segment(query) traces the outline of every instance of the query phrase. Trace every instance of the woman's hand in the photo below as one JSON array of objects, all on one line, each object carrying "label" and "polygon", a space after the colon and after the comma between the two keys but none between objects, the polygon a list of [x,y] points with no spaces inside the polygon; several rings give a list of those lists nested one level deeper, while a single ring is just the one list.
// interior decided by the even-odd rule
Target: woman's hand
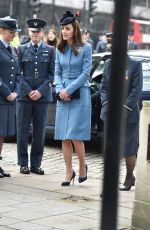
[{"label": "woman's hand", "polygon": [[7,100],[11,102],[13,102],[16,98],[16,96],[17,98],[16,93],[11,93],[10,95],[6,97]]},{"label": "woman's hand", "polygon": [[19,95],[15,92],[12,93],[14,97],[14,100],[16,100],[16,99],[18,96]]},{"label": "woman's hand", "polygon": [[61,90],[63,91],[60,91],[59,95],[62,100],[66,101],[70,101],[71,99],[70,100],[70,95],[67,93],[65,89]]}]

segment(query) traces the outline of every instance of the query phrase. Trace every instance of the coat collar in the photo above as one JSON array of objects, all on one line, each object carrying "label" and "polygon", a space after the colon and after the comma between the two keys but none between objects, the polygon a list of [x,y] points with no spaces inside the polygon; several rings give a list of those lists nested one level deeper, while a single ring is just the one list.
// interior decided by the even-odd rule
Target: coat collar
[{"label": "coat collar", "polygon": [[[47,48],[44,42],[43,41],[40,45],[36,54],[37,55],[41,53],[45,50],[47,50]],[[34,54],[35,56],[35,52],[31,43],[32,42],[28,42],[26,45],[26,47],[30,53]]]},{"label": "coat collar", "polygon": [[12,54],[9,52],[1,40],[0,41],[0,48],[5,50],[3,51],[6,52],[11,58],[15,56],[14,55],[16,56],[15,49],[10,45],[12,49]]},{"label": "coat collar", "polygon": [[1,49],[6,48],[2,41],[0,39],[0,48],[3,48]]}]

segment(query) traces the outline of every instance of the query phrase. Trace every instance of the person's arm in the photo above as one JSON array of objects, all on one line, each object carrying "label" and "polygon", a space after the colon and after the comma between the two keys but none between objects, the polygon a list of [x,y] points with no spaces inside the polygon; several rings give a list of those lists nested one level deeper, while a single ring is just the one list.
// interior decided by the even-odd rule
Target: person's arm
[{"label": "person's arm", "polygon": [[19,63],[20,70],[21,74],[19,80],[19,86],[18,86],[22,92],[22,95],[26,96],[30,94],[29,93],[33,91],[33,90],[29,84],[26,80],[23,75],[23,70],[22,59],[22,55],[24,47],[22,45],[22,47],[20,46],[17,51]]},{"label": "person's arm", "polygon": [[6,98],[12,93],[8,86],[4,83],[2,79],[0,77],[0,95],[4,98]]},{"label": "person's arm", "polygon": [[137,104],[142,91],[143,82],[142,67],[142,63],[138,61],[134,61],[134,68],[132,77],[130,86],[129,87],[129,94],[127,98],[126,102],[124,106],[128,107],[128,110],[132,111],[132,110]]},{"label": "person's arm", "polygon": [[87,45],[84,47],[83,59],[82,64],[83,62],[82,67],[82,72],[78,78],[77,78],[70,84],[65,88],[66,92],[70,95],[79,88],[88,80],[89,80],[90,76],[90,73],[92,65],[92,49],[90,45],[89,44],[85,44]]},{"label": "person's arm", "polygon": [[55,49],[56,48],[52,47],[50,49],[50,54],[48,68],[48,78],[46,78],[40,87],[37,88],[37,91],[40,92],[41,95],[46,96],[49,91],[50,86],[54,79],[54,75],[55,63]]},{"label": "person's arm", "polygon": [[59,52],[57,48],[56,50],[56,54],[55,67],[55,73],[54,82],[56,93],[57,93],[64,89],[63,81],[62,80],[62,68],[60,62],[59,56]]},{"label": "person's arm", "polygon": [[102,105],[103,106],[108,103],[108,81],[110,74],[110,60],[109,60],[105,62],[104,72],[103,74],[100,90],[100,97]]},{"label": "person's arm", "polygon": [[21,79],[21,75],[19,66],[18,64],[15,78],[15,83],[13,91],[14,94],[16,94],[16,98],[18,96],[19,92],[19,88]]}]

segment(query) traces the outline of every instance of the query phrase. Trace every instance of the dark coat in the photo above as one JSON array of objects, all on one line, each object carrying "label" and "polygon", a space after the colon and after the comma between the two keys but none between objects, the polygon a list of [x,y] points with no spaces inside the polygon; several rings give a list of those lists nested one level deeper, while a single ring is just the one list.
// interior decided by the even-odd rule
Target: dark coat
[{"label": "dark coat", "polygon": [[31,43],[29,41],[29,43],[19,46],[18,51],[18,55],[20,66],[20,67],[22,74],[19,96],[18,101],[31,101],[28,96],[29,93],[33,90],[38,90],[42,95],[42,97],[36,102],[47,102],[52,101],[52,95],[51,82],[52,82],[54,78],[55,52],[55,48],[51,46],[49,46],[42,42],[36,54]]},{"label": "dark coat", "polygon": [[6,97],[10,95],[13,91],[14,92],[18,93],[19,87],[19,80],[21,75],[20,74],[18,60],[15,48],[11,47],[12,51],[12,54],[10,53],[1,41],[0,42],[0,104],[11,104],[16,102],[11,102],[7,100],[6,101]]},{"label": "dark coat", "polygon": [[[127,116],[127,122],[130,123],[134,123],[139,121],[139,103],[138,105],[140,94],[141,96],[143,82],[142,67],[142,65],[140,61],[134,60],[129,57],[128,58],[128,63],[125,76],[126,82],[127,91],[127,95],[123,105],[124,109],[125,108]],[[100,90],[100,94],[102,105],[101,114],[100,116],[102,120],[106,119],[107,112],[108,98],[108,88],[110,76],[110,69],[111,63],[109,59],[105,64],[104,72],[102,81],[102,85]]]}]

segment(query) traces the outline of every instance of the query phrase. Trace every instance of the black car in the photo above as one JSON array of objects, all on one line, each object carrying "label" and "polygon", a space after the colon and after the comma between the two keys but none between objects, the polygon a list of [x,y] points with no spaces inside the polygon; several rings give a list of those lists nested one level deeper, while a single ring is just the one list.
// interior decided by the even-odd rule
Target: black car
[{"label": "black car", "polygon": [[[101,103],[99,95],[99,90],[103,74],[104,67],[105,61],[112,57],[110,52],[104,52],[106,53],[93,54],[93,66],[91,72],[91,76],[90,83],[92,99],[92,127],[91,131],[92,137],[98,137],[103,135],[103,123],[100,119]],[[142,107],[142,100],[150,100],[150,50],[134,50],[128,52],[129,56],[137,60],[141,60],[142,62],[143,74],[143,88],[139,103],[140,103],[140,107]],[[52,103],[50,103],[48,110],[48,114],[46,128],[46,137],[53,137],[54,135],[55,122],[56,102],[55,88],[53,88],[53,97],[54,99]]]}]

